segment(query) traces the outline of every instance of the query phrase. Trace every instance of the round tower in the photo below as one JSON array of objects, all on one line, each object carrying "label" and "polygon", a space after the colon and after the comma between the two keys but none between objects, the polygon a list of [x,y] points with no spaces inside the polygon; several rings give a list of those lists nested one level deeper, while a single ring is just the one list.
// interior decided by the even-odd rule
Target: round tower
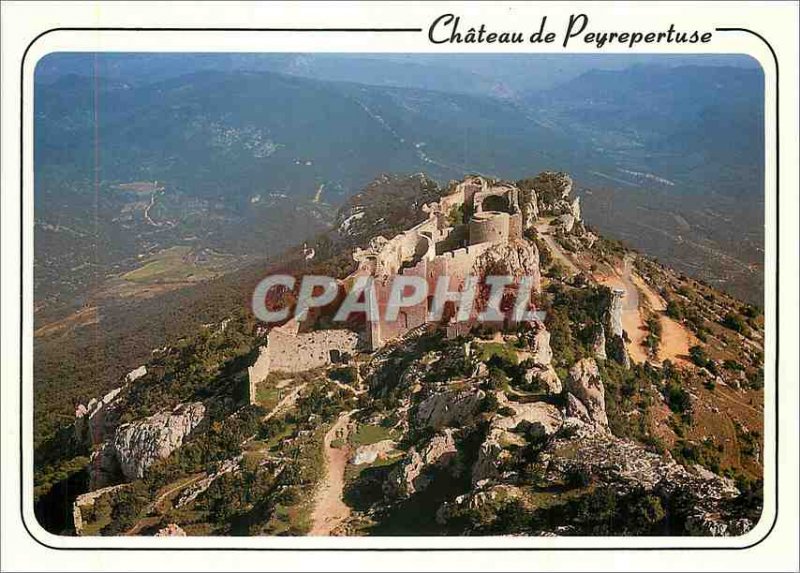
[{"label": "round tower", "polygon": [[509,223],[510,217],[508,213],[492,211],[483,211],[472,216],[469,223],[469,244],[474,245],[488,242],[495,243],[503,243],[508,241],[509,233]]}]

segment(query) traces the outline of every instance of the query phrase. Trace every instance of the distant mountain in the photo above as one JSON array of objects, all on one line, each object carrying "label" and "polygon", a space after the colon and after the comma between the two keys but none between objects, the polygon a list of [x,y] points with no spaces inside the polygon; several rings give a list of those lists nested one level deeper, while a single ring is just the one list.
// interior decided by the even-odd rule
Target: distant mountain
[{"label": "distant mountain", "polygon": [[[216,272],[277,252],[332,224],[335,207],[380,173],[427,173],[441,184],[472,171],[516,178],[551,167],[573,172],[579,184],[595,190],[583,199],[589,223],[685,271],[756,302],[762,293],[761,260],[763,253],[763,83],[760,70],[751,66],[635,66],[622,70],[596,70],[577,75],[581,61],[555,76],[573,78],[556,88],[505,98],[459,93],[468,84],[481,93],[510,82],[497,79],[515,69],[535,69],[536,62],[513,57],[513,65],[491,76],[485,59],[478,58],[471,75],[457,57],[442,62],[422,56],[417,63],[396,55],[373,59],[338,56],[176,55],[63,55],[46,57],[38,66],[35,99],[36,294],[40,305],[84,303],[73,294],[102,287],[108,279],[135,270],[174,245],[213,250],[227,259]],[[309,79],[301,75],[357,80],[363,83]],[[277,68],[286,73],[244,70],[247,66]],[[540,64],[545,72],[558,63],[549,60]],[[438,90],[385,84],[424,85]],[[192,281],[206,275],[187,271]]]},{"label": "distant mountain", "polygon": [[[544,168],[555,148],[567,152],[570,143],[524,119],[514,105],[491,98],[417,90],[326,82],[273,73],[201,71],[144,84],[109,78],[69,74],[51,83],[37,82],[35,98],[35,150],[37,241],[37,292],[46,296],[58,291],[53,282],[71,281],[79,291],[86,281],[72,281],[71,274],[91,271],[103,277],[111,270],[130,270],[142,256],[185,242],[238,256],[269,255],[319,229],[334,213],[327,205],[338,204],[381,172],[413,173],[426,171],[443,180],[461,176],[470,164],[492,173],[501,168],[520,173],[526,164]],[[123,259],[131,261],[124,269],[117,268]]]},{"label": "distant mountain", "polygon": [[[763,72],[757,68],[695,66],[671,67],[638,65],[619,71],[593,70],[550,90],[531,94],[525,101],[551,123],[576,136],[589,139],[598,153],[620,162],[645,164],[653,171],[662,171],[669,174],[668,178],[705,193],[710,191],[728,195],[750,194],[753,188],[760,189],[763,181]],[[709,179],[725,185],[723,190],[698,187]],[[710,179],[704,167],[714,172]]]},{"label": "distant mountain", "polygon": [[138,85],[155,82],[200,71],[268,71],[327,81],[345,81],[379,86],[402,87],[516,99],[530,92],[553,88],[591,70],[624,70],[633,65],[655,65],[677,67],[689,65],[724,66],[757,69],[758,63],[749,56],[701,54],[690,55],[608,54],[531,54],[361,53],[100,53],[95,54],[60,52],[47,55],[37,63],[36,82],[51,83],[66,75],[98,76]]}]

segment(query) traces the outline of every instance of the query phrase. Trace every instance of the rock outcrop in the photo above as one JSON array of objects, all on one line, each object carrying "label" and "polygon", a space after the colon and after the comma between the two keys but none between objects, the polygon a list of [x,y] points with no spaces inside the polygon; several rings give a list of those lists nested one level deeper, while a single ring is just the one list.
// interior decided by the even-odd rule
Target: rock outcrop
[{"label": "rock outcrop", "polygon": [[[536,291],[541,291],[541,275],[538,249],[534,243],[525,240],[495,245],[487,250],[478,258],[473,266],[474,274],[479,275],[485,274],[485,269],[492,269],[492,274],[505,274],[511,276],[518,280],[524,277],[530,277],[532,288]],[[502,273],[498,269],[503,269]]]},{"label": "rock outcrop", "polygon": [[543,324],[539,323],[535,334],[532,341],[531,353],[534,364],[541,366],[546,366],[551,365],[553,354],[550,344],[550,334]]},{"label": "rock outcrop", "polygon": [[522,213],[523,225],[523,229],[528,229],[534,226],[535,221],[539,218],[539,213],[538,198],[535,190],[531,189],[520,198],[520,208]]},{"label": "rock outcrop", "polygon": [[230,473],[239,471],[243,455],[240,455],[235,457],[224,460],[218,464],[216,470],[199,480],[180,492],[175,503],[175,508],[180,508],[194,501],[199,495],[207,490],[214,481],[223,475]]},{"label": "rock outcrop", "polygon": [[558,225],[565,233],[569,233],[573,230],[575,223],[575,217],[571,213],[567,213],[557,217]]},{"label": "rock outcrop", "polygon": [[549,394],[560,394],[562,391],[562,384],[555,370],[552,365],[542,366],[538,364],[526,370],[523,375],[524,380],[528,386],[539,386],[544,393]]},{"label": "rock outcrop", "polygon": [[113,429],[117,418],[117,409],[119,405],[119,396],[123,388],[119,387],[112,390],[100,399],[91,399],[87,405],[78,405],[75,414],[76,418],[73,426],[75,439],[79,444],[90,448],[96,444],[101,443]]},{"label": "rock outcrop", "polygon": [[440,392],[430,396],[419,404],[415,417],[417,425],[431,428],[435,430],[448,426],[463,426],[472,420],[477,413],[485,394],[482,390],[477,390],[470,388],[465,390]]},{"label": "rock outcrop", "polygon": [[560,411],[555,406],[543,402],[519,403],[509,401],[503,393],[498,393],[498,401],[501,406],[512,411],[511,415],[504,416],[498,415],[492,421],[486,438],[480,446],[477,459],[473,465],[471,475],[473,484],[498,476],[503,462],[511,455],[505,446],[509,444],[525,445],[526,438],[514,432],[522,430],[526,437],[548,438],[556,433],[563,425],[563,418]]},{"label": "rock outcrop", "polygon": [[171,523],[160,529],[155,533],[155,536],[160,537],[164,536],[169,537],[186,537],[186,533],[181,527],[173,523]]},{"label": "rock outcrop", "polygon": [[570,205],[570,212],[575,222],[581,221],[580,197],[575,197],[575,198]]},{"label": "rock outcrop", "polygon": [[125,480],[130,481],[143,477],[145,469],[157,460],[166,458],[173,451],[182,445],[189,436],[205,421],[206,409],[202,402],[177,405],[172,411],[161,412],[145,419],[121,425],[116,429],[113,439],[105,442],[101,448],[92,455],[90,466],[90,477],[92,488],[101,487],[113,480],[120,474]]},{"label": "rock outcrop", "polygon": [[604,360],[607,359],[605,330],[603,326],[599,325],[596,331],[592,345],[592,351],[595,358]]},{"label": "rock outcrop", "polygon": [[595,484],[611,487],[621,495],[634,491],[652,492],[666,498],[681,499],[688,512],[686,523],[687,533],[697,535],[739,535],[750,529],[753,525],[749,520],[738,517],[732,502],[739,493],[732,481],[705,470],[688,469],[678,463],[668,454],[664,456],[647,451],[640,445],[632,441],[618,438],[606,433],[590,431],[588,434],[556,439],[540,457],[546,469],[545,473],[548,480],[561,481],[578,472],[590,476]]},{"label": "rock outcrop", "polygon": [[586,358],[577,362],[569,371],[569,375],[565,382],[565,390],[582,403],[590,420],[598,429],[608,430],[608,421],[605,408],[604,388],[595,359]]},{"label": "rock outcrop", "polygon": [[611,338],[606,340],[606,350],[608,358],[610,358],[621,364],[626,368],[630,368],[630,358],[628,354],[624,339],[620,336],[611,336]]},{"label": "rock outcrop", "polygon": [[543,436],[553,435],[561,426],[563,422],[563,418],[558,408],[551,404],[544,402],[537,402],[521,403],[510,401],[501,397],[499,401],[501,405],[513,411],[510,416],[499,416],[493,420],[492,427],[507,430],[514,430],[523,422],[537,427]]},{"label": "rock outcrop", "polygon": [[623,336],[622,316],[623,304],[623,299],[625,295],[625,290],[620,288],[612,288],[611,291],[612,296],[610,306],[608,312],[608,320],[607,320],[609,331],[612,336]]},{"label": "rock outcrop", "polygon": [[396,443],[392,440],[383,440],[378,442],[358,447],[349,462],[354,465],[371,464],[377,460],[386,458],[388,454],[394,450]]},{"label": "rock outcrop", "polygon": [[412,447],[400,465],[391,472],[384,484],[384,494],[390,498],[404,498],[424,489],[431,483],[433,470],[445,468],[453,463],[456,457],[457,453],[453,435],[455,431],[448,429],[433,437],[424,448],[419,451]]},{"label": "rock outcrop", "polygon": [[480,511],[514,499],[521,499],[524,494],[518,487],[506,484],[496,484],[487,487],[477,489],[469,493],[460,495],[450,502],[446,502],[436,511],[436,522],[443,525],[463,511]]},{"label": "rock outcrop", "polygon": [[129,383],[133,382],[141,378],[147,374],[147,370],[146,365],[142,365],[129,372],[128,373],[125,378],[126,382]]}]

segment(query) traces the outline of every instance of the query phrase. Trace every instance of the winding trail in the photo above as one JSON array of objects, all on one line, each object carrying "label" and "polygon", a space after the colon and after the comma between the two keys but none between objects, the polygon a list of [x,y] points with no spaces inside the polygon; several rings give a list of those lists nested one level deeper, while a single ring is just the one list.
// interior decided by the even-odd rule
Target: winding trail
[{"label": "winding trail", "polygon": [[168,508],[164,508],[164,503],[168,501],[170,497],[175,495],[186,488],[206,477],[206,473],[201,473],[189,477],[159,494],[153,501],[148,504],[146,508],[142,513],[143,517],[137,520],[123,535],[128,536],[133,536],[137,535],[144,529],[158,524],[161,520],[161,515],[151,515],[154,511],[163,512]]},{"label": "winding trail", "polygon": [[577,265],[571,260],[557,243],[551,233],[552,228],[550,224],[551,219],[543,219],[535,224],[535,228],[539,237],[545,242],[553,257],[566,266],[567,270],[571,276],[581,272]]},{"label": "winding trail", "polygon": [[354,411],[341,413],[338,419],[325,436],[323,446],[326,465],[326,474],[316,493],[314,510],[312,514],[312,526],[308,535],[317,536],[329,536],[350,514],[350,508],[342,501],[344,486],[344,474],[349,452],[349,447],[334,448],[331,444],[336,439],[346,440],[349,420]]}]

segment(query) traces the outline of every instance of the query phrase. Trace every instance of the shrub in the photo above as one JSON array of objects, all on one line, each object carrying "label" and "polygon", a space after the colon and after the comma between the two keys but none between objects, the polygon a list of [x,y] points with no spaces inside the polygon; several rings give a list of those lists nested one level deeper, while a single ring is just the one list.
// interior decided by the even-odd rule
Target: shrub
[{"label": "shrub", "polygon": [[728,312],[722,320],[722,325],[738,333],[746,335],[749,331],[744,318],[740,314],[733,312]]},{"label": "shrub", "polygon": [[745,367],[736,361],[731,359],[726,359],[723,363],[724,368],[735,371],[743,371]]},{"label": "shrub", "polygon": [[350,385],[354,384],[356,380],[356,370],[354,366],[344,367],[333,369],[328,374],[331,379],[337,381]]},{"label": "shrub", "polygon": [[664,395],[671,410],[678,414],[682,414],[690,410],[691,406],[691,398],[688,392],[681,386],[673,381],[669,381],[666,385],[664,391]]},{"label": "shrub", "polygon": [[481,411],[485,413],[493,413],[498,411],[499,406],[499,402],[495,393],[493,392],[488,392],[484,398],[481,404]]},{"label": "shrub", "polygon": [[667,305],[666,311],[666,315],[676,320],[682,320],[684,316],[684,310],[682,305],[678,302],[674,300],[670,300]]},{"label": "shrub", "polygon": [[571,487],[576,488],[588,486],[591,482],[591,476],[588,471],[583,468],[573,468],[566,474],[566,483]]},{"label": "shrub", "polygon": [[696,365],[700,367],[706,367],[708,363],[708,357],[706,351],[700,345],[695,345],[690,348],[689,352],[692,362]]}]

